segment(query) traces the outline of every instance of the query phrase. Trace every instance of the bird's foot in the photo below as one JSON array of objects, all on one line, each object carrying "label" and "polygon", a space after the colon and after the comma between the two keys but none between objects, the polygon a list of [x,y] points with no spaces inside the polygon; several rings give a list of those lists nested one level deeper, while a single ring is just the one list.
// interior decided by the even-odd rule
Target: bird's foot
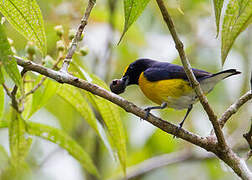
[{"label": "bird's foot", "polygon": [[146,112],[144,118],[140,118],[140,121],[145,120],[147,120],[150,114],[150,112],[152,109],[152,107],[148,107],[143,110]]},{"label": "bird's foot", "polygon": [[165,102],[163,102],[160,106],[156,106],[148,107],[144,109],[146,112],[144,119],[147,120],[150,114],[150,111],[154,109],[163,109],[167,107],[167,103]]},{"label": "bird's foot", "polygon": [[148,107],[144,109],[146,112],[144,119],[146,119],[147,120],[150,114],[150,111],[153,109],[150,107]]},{"label": "bird's foot", "polygon": [[194,106],[190,105],[183,120],[179,123],[179,127],[178,127],[174,136],[172,137],[175,138],[176,138],[176,136],[178,133],[182,128],[183,124],[184,124],[185,120],[189,114],[193,107]]},{"label": "bird's foot", "polygon": [[181,130],[183,125],[183,121],[179,123],[179,127],[176,128],[176,131],[174,136],[173,137],[173,138],[177,138],[177,135],[180,130]]}]

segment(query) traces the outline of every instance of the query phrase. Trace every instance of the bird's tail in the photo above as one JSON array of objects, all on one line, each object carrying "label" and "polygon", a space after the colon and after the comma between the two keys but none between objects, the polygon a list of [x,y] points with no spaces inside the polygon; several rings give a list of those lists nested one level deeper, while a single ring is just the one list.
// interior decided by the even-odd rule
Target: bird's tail
[{"label": "bird's tail", "polygon": [[222,71],[205,77],[199,80],[200,83],[202,88],[203,92],[207,93],[211,91],[216,84],[220,81],[228,77],[238,74],[242,73],[234,69],[230,69],[228,70]]},{"label": "bird's tail", "polygon": [[208,82],[214,82],[216,83],[228,77],[238,74],[242,73],[240,72],[235,69],[230,69],[228,70],[223,71],[213,74],[212,74],[208,76],[202,77],[204,78],[199,79],[199,82],[203,82],[201,81]]},{"label": "bird's tail", "polygon": [[242,72],[240,72],[235,69],[231,69],[223,71],[210,75],[213,77],[218,77],[218,80],[220,77],[220,81],[221,80],[234,75],[240,74]]}]

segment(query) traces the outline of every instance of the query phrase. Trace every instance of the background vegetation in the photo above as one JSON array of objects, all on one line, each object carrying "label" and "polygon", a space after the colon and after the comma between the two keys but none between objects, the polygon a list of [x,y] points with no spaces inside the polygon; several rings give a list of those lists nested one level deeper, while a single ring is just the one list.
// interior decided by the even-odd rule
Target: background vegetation
[{"label": "background vegetation", "polygon": [[[23,110],[22,115],[9,105],[14,101],[4,92],[4,88],[0,86],[0,115],[1,119],[0,142],[0,167],[1,179],[118,179],[123,177],[123,170],[127,163],[127,175],[132,176],[148,168],[141,163],[151,158],[166,154],[171,154],[164,165],[133,178],[147,180],[156,179],[237,179],[236,175],[224,163],[210,155],[206,155],[205,151],[180,139],[176,139],[135,116],[127,113],[113,104],[103,99],[69,86],[47,79],[35,73],[27,72],[23,83],[19,74],[11,74],[16,71],[14,66],[10,65],[12,70],[2,69],[5,78],[5,84],[11,91],[15,83],[19,88],[17,95],[19,109]],[[123,71],[126,66],[138,58],[143,57],[179,64],[180,60],[171,37],[167,30],[155,1],[143,1],[138,14],[144,9],[143,13],[131,27],[122,39],[119,45],[117,45],[122,33],[136,19],[129,17],[124,26],[124,12],[123,1],[109,0],[99,0],[93,9],[82,40],[70,66],[70,72],[78,77],[97,84],[102,87],[107,88],[112,79],[121,77]],[[188,59],[193,67],[216,73],[222,69],[235,68],[243,73],[219,83],[208,96],[209,101],[217,115],[221,113],[250,88],[249,82],[251,70],[252,44],[252,29],[248,27],[251,20],[252,9],[251,0],[231,1],[224,3],[224,13],[220,19],[222,27],[239,26],[223,16],[228,13],[236,13],[237,9],[229,7],[236,2],[240,13],[238,17],[245,18],[242,13],[244,8],[250,16],[236,32],[231,32],[220,26],[220,35],[216,38],[218,26],[218,13],[215,17],[214,6],[211,1],[201,0],[165,0],[172,16],[178,33],[184,44]],[[44,26],[34,24],[35,30],[33,36],[28,32],[22,31],[26,27],[16,28],[5,21],[4,25],[12,50],[16,55],[24,57],[51,68],[59,69],[67,48],[78,25],[87,5],[87,1],[79,0],[72,1],[66,0],[45,0],[37,2],[44,18],[39,17]],[[228,122],[224,130],[229,143],[242,156],[248,148],[245,140],[242,136],[248,129],[252,115],[252,106],[250,101],[237,113]],[[209,136],[212,126],[206,114],[198,102],[183,127],[202,136]],[[132,86],[121,96],[142,107],[151,106],[151,102],[145,98],[137,86]],[[153,113],[166,120],[178,124],[186,112],[167,109]],[[3,34],[1,34],[1,59],[6,58],[10,54]],[[247,29],[236,40],[224,64],[228,50],[234,39],[241,31]],[[43,85],[26,97],[23,92],[29,92],[42,81]],[[153,163],[146,164],[151,168],[155,163],[160,164],[163,158],[154,159]],[[11,20],[4,13],[4,4],[0,4],[0,10],[11,24]],[[60,63],[59,67],[54,66],[58,59]],[[26,2],[35,3],[32,7],[36,6],[35,0]],[[24,36],[28,37],[33,43],[27,41]],[[25,5],[20,5],[26,13]],[[16,29],[23,32],[23,37]],[[221,5],[215,5],[217,10]],[[39,12],[36,8],[32,12]],[[22,25],[22,18],[18,21]],[[1,33],[4,31],[1,24]],[[31,8],[31,3],[26,5]],[[252,165],[248,160],[248,166]],[[1,61],[1,65],[6,65]]]}]

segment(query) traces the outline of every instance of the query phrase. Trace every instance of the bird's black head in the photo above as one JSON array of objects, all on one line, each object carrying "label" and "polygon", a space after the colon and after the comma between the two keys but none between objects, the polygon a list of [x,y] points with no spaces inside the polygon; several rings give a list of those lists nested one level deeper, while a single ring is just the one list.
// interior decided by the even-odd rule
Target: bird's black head
[{"label": "bird's black head", "polygon": [[138,84],[138,80],[141,73],[143,72],[152,65],[155,61],[148,59],[138,59],[129,65],[125,68],[124,73],[122,79],[127,79],[128,81],[126,85],[137,84]]},{"label": "bird's black head", "polygon": [[118,80],[113,80],[110,86],[111,91],[117,94],[123,93],[127,85],[138,84],[138,80],[141,73],[143,72],[148,68],[154,63],[156,62],[156,61],[148,59],[138,59],[129,65],[125,68],[124,73],[122,78]]}]

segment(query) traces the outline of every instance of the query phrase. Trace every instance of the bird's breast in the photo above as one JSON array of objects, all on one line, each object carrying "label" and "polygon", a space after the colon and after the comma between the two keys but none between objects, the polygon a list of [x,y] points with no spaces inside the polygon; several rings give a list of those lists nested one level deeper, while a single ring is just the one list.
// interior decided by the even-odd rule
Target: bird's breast
[{"label": "bird's breast", "polygon": [[168,107],[169,107],[177,109],[181,109],[188,108],[189,105],[195,103],[195,94],[192,88],[190,87],[189,82],[182,79],[172,79],[156,81],[152,82],[150,81],[145,77],[143,72],[142,72],[139,78],[138,83],[142,91],[145,95],[148,98],[154,102],[158,104],[162,104],[164,102],[168,103]]}]

